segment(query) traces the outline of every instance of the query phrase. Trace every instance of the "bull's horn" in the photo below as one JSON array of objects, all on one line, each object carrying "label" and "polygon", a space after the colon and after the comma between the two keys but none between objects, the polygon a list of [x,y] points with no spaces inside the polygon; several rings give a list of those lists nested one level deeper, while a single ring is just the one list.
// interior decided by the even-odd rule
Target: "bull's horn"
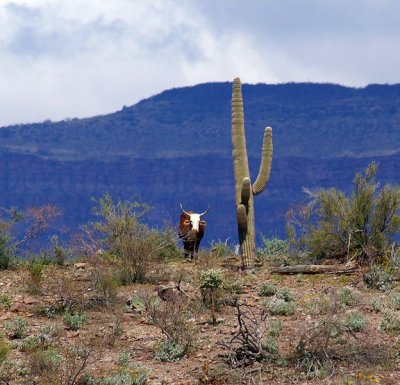
[{"label": "bull's horn", "polygon": [[183,208],[181,203],[180,202],[180,207],[183,213],[190,216],[190,214],[186,212]]},{"label": "bull's horn", "polygon": [[206,211],[198,215],[203,216],[206,214],[207,214],[210,209],[210,206],[209,206]]}]

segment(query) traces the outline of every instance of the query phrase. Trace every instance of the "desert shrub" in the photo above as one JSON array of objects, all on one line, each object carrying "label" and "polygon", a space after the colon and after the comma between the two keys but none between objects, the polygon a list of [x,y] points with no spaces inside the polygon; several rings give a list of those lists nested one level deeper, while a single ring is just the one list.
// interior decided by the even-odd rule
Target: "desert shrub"
[{"label": "desert shrub", "polygon": [[6,360],[8,356],[10,349],[9,343],[5,341],[4,337],[0,334],[0,364]]},{"label": "desert shrub", "polygon": [[339,302],[342,306],[349,307],[356,305],[358,301],[358,297],[356,293],[351,289],[347,287],[343,288],[340,288],[338,292],[338,296]]},{"label": "desert shrub", "polygon": [[157,320],[158,309],[160,305],[161,301],[159,297],[158,296],[154,296],[152,291],[147,291],[143,290],[139,292],[138,293],[137,297],[140,304],[144,309],[146,312],[147,318],[149,323],[152,324],[156,324]]},{"label": "desert shrub", "polygon": [[276,298],[284,300],[286,302],[294,302],[295,300],[295,298],[293,294],[289,289],[285,288],[280,288],[282,289],[278,289],[275,295]]},{"label": "desert shrub", "polygon": [[216,258],[226,258],[232,256],[233,252],[227,241],[223,242],[221,240],[217,241],[213,240],[210,245],[210,247],[211,251]]},{"label": "desert shrub", "polygon": [[71,313],[69,311],[65,312],[65,313],[63,318],[64,322],[68,328],[75,331],[78,330],[84,326],[87,322],[87,320],[86,316],[82,313]]},{"label": "desert shrub", "polygon": [[391,308],[395,310],[400,310],[400,293],[398,292],[394,292],[389,295],[389,303]]},{"label": "desert shrub", "polygon": [[36,375],[44,375],[42,374],[51,375],[55,375],[58,371],[63,359],[62,355],[58,351],[51,349],[46,349],[44,350],[39,350],[32,352],[29,356],[29,363],[31,371],[31,374]]},{"label": "desert shrub", "polygon": [[390,311],[385,313],[381,322],[381,328],[383,331],[392,332],[399,332],[400,330],[400,314],[396,312],[392,311]]},{"label": "desert shrub", "polygon": [[213,324],[217,323],[216,322],[216,312],[215,314],[218,298],[219,300],[224,283],[224,274],[222,270],[218,269],[213,269],[211,268],[201,273],[200,278],[200,288],[203,298],[203,299],[207,299],[210,306]]},{"label": "desert shrub", "polygon": [[71,250],[67,247],[62,246],[59,239],[55,234],[54,236],[52,236],[50,240],[51,240],[52,247],[51,258],[52,262],[56,264],[56,265],[63,266],[68,262],[68,260],[72,259],[72,254]]},{"label": "desert shrub", "polygon": [[265,303],[266,308],[271,315],[279,315],[286,316],[294,314],[296,307],[295,299],[293,294],[288,288],[282,288],[277,290],[273,298]]},{"label": "desert shrub", "polygon": [[42,261],[36,260],[34,260],[29,263],[28,268],[28,273],[26,285],[26,289],[29,293],[34,294],[40,294],[42,293],[41,286],[42,288],[43,278],[44,264],[40,262]]},{"label": "desert shrub", "polygon": [[347,315],[343,323],[344,327],[348,329],[350,333],[351,332],[361,332],[365,327],[367,322],[365,318],[361,313],[354,312],[347,314]]},{"label": "desert shrub", "polygon": [[327,295],[321,294],[316,298],[312,298],[311,300],[307,302],[306,307],[307,311],[311,314],[315,315],[319,315],[326,314],[331,311],[332,307],[332,299]]},{"label": "desert shrub", "polygon": [[375,264],[368,273],[364,274],[363,279],[368,288],[377,289],[381,291],[385,291],[389,290],[393,287],[394,277],[389,273],[384,270],[380,267]]},{"label": "desert shrub", "polygon": [[166,362],[174,362],[179,360],[184,357],[186,353],[183,345],[174,342],[170,340],[166,340],[158,343],[155,352],[155,359],[159,361]]},{"label": "desert shrub", "polygon": [[300,368],[307,377],[314,378],[318,378],[326,376],[334,370],[334,363],[332,357],[336,355],[335,350],[338,346],[342,346],[346,344],[350,337],[356,337],[356,334],[364,329],[366,322],[365,318],[360,314],[355,312],[344,314],[337,291],[334,291],[329,294],[325,294],[324,299],[329,305],[323,313],[316,313],[317,318],[302,331],[300,329],[300,339],[296,346],[294,357],[297,361]]},{"label": "desert shrub", "polygon": [[109,256],[117,258],[121,265],[121,283],[144,282],[151,266],[151,262],[156,259],[160,260],[162,252],[167,253],[171,251],[173,240],[170,239],[171,234],[150,229],[148,226],[141,222],[141,218],[149,211],[149,206],[136,202],[123,201],[114,202],[110,196],[107,195],[98,201],[98,204],[94,211],[99,218],[97,222],[92,223],[92,227],[99,233]]},{"label": "desert shrub", "polygon": [[259,362],[264,361],[272,357],[276,352],[278,347],[276,337],[278,336],[280,328],[279,324],[274,324],[267,334],[267,314],[264,310],[259,313],[254,312],[249,306],[242,304],[236,299],[230,304],[236,308],[236,321],[235,330],[230,334],[234,335],[228,340],[219,341],[218,344],[224,349],[226,353],[223,358],[226,363],[233,367],[242,367],[250,365],[257,361]]},{"label": "desert shrub", "polygon": [[8,237],[4,236],[5,235],[0,235],[0,270],[5,270],[9,268],[11,261],[12,258],[14,254],[12,249],[8,246],[9,241]]},{"label": "desert shrub", "polygon": [[262,245],[257,251],[258,258],[263,261],[268,261],[275,265],[286,264],[288,260],[288,241],[280,239],[275,237],[273,238],[267,238],[262,235]]},{"label": "desert shrub", "polygon": [[287,302],[283,299],[281,298],[275,297],[266,303],[266,307],[270,314],[274,316],[284,316],[293,315],[295,312],[296,308],[296,304],[293,302]]},{"label": "desert shrub", "polygon": [[368,304],[370,307],[372,311],[377,313],[382,311],[384,307],[385,307],[380,298],[376,297],[374,297],[370,299]]},{"label": "desert shrub", "polygon": [[12,303],[11,300],[10,296],[7,294],[1,294],[0,297],[0,302],[3,308],[8,309],[10,309]]},{"label": "desert shrub", "polygon": [[354,260],[363,265],[382,264],[386,264],[391,253],[392,236],[400,231],[400,219],[398,212],[400,205],[400,190],[397,186],[385,185],[381,189],[375,179],[377,164],[372,162],[363,173],[355,175],[353,192],[348,196],[336,189],[319,189],[313,192],[308,191],[310,202],[299,210],[288,212],[288,224],[287,228],[291,246],[296,252],[303,251],[311,257],[316,259],[329,258]]},{"label": "desert shrub", "polygon": [[107,377],[95,379],[89,382],[90,385],[142,385],[146,384],[149,378],[149,370],[141,366],[137,365],[119,371],[119,372]]},{"label": "desert shrub", "polygon": [[96,292],[96,301],[102,304],[106,305],[115,304],[117,300],[118,287],[122,286],[121,285],[120,277],[115,270],[113,266],[105,261],[102,261],[100,257],[93,257],[92,262],[95,258],[97,260],[91,273],[92,278],[93,286]]},{"label": "desert shrub", "polygon": [[192,322],[191,323],[193,307],[183,298],[176,297],[168,301],[162,302],[157,309],[156,324],[160,329],[164,337],[164,340],[169,342],[171,344],[165,346],[183,347],[183,355],[186,355],[193,346],[195,334],[196,331]]},{"label": "desert shrub", "polygon": [[5,324],[5,329],[7,334],[9,338],[14,339],[21,339],[25,337],[27,333],[27,331],[28,323],[26,319],[20,317],[16,317],[14,320],[10,321]]},{"label": "desert shrub", "polygon": [[277,293],[278,289],[276,285],[269,283],[264,283],[260,285],[259,290],[260,295],[263,296],[269,297],[273,296]]}]

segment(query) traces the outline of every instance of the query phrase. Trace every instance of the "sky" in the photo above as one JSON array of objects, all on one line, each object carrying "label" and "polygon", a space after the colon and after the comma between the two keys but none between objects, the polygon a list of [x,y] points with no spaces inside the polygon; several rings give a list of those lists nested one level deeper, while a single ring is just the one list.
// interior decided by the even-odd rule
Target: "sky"
[{"label": "sky", "polygon": [[113,112],[168,89],[216,81],[231,81],[238,76],[246,83],[326,82],[358,87],[363,87],[370,83],[400,83],[400,0],[108,0],[0,0],[0,126],[21,123],[41,122],[48,119],[55,121],[77,117],[86,117]]}]

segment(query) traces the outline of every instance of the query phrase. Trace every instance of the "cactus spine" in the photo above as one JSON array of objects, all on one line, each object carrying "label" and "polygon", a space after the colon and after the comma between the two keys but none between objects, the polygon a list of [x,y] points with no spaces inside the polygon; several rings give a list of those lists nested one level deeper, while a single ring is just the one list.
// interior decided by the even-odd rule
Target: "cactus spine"
[{"label": "cactus spine", "polygon": [[268,183],[271,168],[273,147],[272,146],[272,129],[269,127],[265,128],[262,151],[262,157],[258,176],[253,186],[251,182],[248,163],[244,122],[243,102],[241,88],[241,83],[239,78],[235,78],[233,83],[232,104],[232,134],[233,156],[233,163],[235,183],[235,198],[237,214],[238,231],[243,270],[251,269],[253,267],[255,258],[255,233],[254,210],[254,196],[262,192]]}]

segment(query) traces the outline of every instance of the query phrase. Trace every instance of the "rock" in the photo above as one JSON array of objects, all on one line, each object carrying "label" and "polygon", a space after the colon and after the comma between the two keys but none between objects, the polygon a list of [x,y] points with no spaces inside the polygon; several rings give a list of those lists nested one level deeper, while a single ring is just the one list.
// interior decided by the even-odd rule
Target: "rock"
[{"label": "rock", "polygon": [[24,297],[23,302],[25,304],[33,304],[38,303],[38,300],[32,297],[28,296],[26,297]]},{"label": "rock", "polygon": [[78,337],[80,333],[78,332],[80,331],[67,331],[66,336],[67,334],[67,338],[74,338]]},{"label": "rock", "polygon": [[26,311],[26,306],[25,304],[20,302],[16,302],[15,304],[14,302],[10,309],[11,312],[14,312],[21,313]]},{"label": "rock", "polygon": [[130,322],[135,318],[134,314],[130,313],[124,313],[121,318],[121,322],[123,323]]},{"label": "rock", "polygon": [[87,263],[82,262],[80,263],[75,263],[74,266],[76,269],[84,269],[87,265]]}]

